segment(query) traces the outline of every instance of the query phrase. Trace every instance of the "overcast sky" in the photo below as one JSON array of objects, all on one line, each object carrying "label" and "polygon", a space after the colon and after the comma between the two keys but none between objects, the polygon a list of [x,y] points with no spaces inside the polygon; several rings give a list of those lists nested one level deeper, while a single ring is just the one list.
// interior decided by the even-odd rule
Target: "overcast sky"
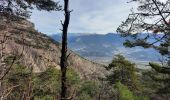
[{"label": "overcast sky", "polygon": [[[121,24],[121,21],[123,21],[127,18],[131,8],[137,6],[137,4],[133,3],[128,3],[126,2],[130,0],[70,0],[70,9],[73,9],[73,12],[71,14],[71,21],[69,27],[69,32],[72,33],[89,33],[106,34],[110,32],[115,32],[117,27]],[[34,23],[37,30],[46,34],[53,34],[61,32],[60,29],[62,28],[60,22],[61,19],[63,19],[63,12],[50,12],[38,11],[34,10],[33,12],[30,20]],[[64,0],[61,0],[61,4],[63,1]],[[166,0],[161,0],[164,1]]]}]

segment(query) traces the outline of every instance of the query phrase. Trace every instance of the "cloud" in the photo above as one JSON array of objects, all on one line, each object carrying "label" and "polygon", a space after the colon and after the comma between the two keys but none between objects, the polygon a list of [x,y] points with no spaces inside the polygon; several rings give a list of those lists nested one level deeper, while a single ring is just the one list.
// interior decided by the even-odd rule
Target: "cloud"
[{"label": "cloud", "polygon": [[[74,10],[73,11],[71,14],[71,20],[69,28],[69,32],[73,33],[94,33],[105,34],[109,32],[115,32],[116,28],[121,24],[121,21],[124,21],[127,17],[130,12],[130,7],[131,9],[132,5],[133,4],[125,3],[130,0],[70,0],[70,8]],[[32,16],[30,20],[35,23],[36,29],[37,29],[42,32],[48,34],[53,34],[59,32],[60,32],[61,26],[60,21],[63,17],[63,13],[61,12],[50,12],[52,13],[45,12],[33,11]]]},{"label": "cloud", "polygon": [[158,0],[162,2],[167,2],[169,0]]}]

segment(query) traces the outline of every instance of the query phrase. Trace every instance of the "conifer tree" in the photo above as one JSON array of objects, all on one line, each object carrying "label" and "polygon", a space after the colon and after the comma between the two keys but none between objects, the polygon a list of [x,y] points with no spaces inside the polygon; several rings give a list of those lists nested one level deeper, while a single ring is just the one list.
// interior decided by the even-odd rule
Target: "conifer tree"
[{"label": "conifer tree", "polygon": [[111,74],[107,76],[107,81],[108,79],[109,83],[114,84],[118,82],[120,82],[125,85],[129,87],[132,90],[136,90],[138,88],[137,85],[137,77],[135,68],[135,64],[133,63],[132,63],[126,59],[121,55],[116,55],[113,59],[112,61],[106,69],[112,71]]},{"label": "conifer tree", "polygon": [[59,2],[55,2],[52,0],[1,0],[0,3],[0,14],[3,15],[14,15],[14,16],[27,18],[30,17],[30,13],[32,13],[29,11],[35,8],[37,8],[39,10],[51,11],[58,10],[56,11],[61,10],[61,5],[60,7]]},{"label": "conifer tree", "polygon": [[[160,59],[161,63],[161,64],[150,62],[149,64],[153,69],[159,73],[168,74],[170,75],[170,30],[170,0],[165,1],[167,2],[162,2],[159,0],[133,0],[130,2],[135,2],[139,3],[139,5],[136,11],[132,11],[132,12],[124,22],[118,27],[117,32],[121,33],[122,36],[126,37],[130,36],[131,38],[124,43],[125,46],[130,47],[141,46],[145,48],[153,48],[159,52],[163,57],[163,59]],[[167,80],[166,78],[167,82],[170,80],[170,76]]]}]

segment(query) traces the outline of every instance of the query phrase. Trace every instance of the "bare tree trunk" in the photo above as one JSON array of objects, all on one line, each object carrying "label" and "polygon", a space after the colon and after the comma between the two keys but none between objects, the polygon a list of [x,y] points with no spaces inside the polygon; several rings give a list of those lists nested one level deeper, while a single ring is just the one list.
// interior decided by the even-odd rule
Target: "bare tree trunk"
[{"label": "bare tree trunk", "polygon": [[69,4],[69,0],[64,0],[64,11],[65,19],[63,24],[61,25],[63,25],[63,29],[62,32],[63,30],[62,37],[62,43],[61,58],[60,62],[61,70],[61,74],[62,72],[61,79],[61,86],[62,84],[61,89],[61,100],[66,100],[67,87],[66,84],[66,79],[67,65],[67,37],[68,29],[70,18]]}]

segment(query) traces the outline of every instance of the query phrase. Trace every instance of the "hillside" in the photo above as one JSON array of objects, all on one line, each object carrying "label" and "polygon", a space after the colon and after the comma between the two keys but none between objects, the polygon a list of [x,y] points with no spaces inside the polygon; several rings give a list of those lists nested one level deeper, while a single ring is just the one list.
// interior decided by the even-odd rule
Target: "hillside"
[{"label": "hillside", "polygon": [[[60,43],[56,42],[44,34],[41,33],[34,29],[34,24],[26,20],[20,19],[20,21],[12,20],[13,21],[9,22],[8,23],[6,19],[2,17],[0,20],[0,38],[2,38],[5,36],[3,35],[8,36],[6,43],[6,46],[4,52],[7,54],[13,54],[18,55],[22,54],[22,58],[18,61],[25,66],[29,67],[33,67],[33,71],[37,73],[37,72],[41,72],[46,70],[49,66],[54,66],[58,69],[60,69],[59,65],[60,61],[60,51],[61,47]],[[68,58],[68,66],[72,68],[79,74],[81,78],[91,78],[100,76],[104,76],[105,72],[103,65],[98,64],[85,59],[81,57],[75,53],[70,50],[68,50],[68,51],[70,55]]]}]

